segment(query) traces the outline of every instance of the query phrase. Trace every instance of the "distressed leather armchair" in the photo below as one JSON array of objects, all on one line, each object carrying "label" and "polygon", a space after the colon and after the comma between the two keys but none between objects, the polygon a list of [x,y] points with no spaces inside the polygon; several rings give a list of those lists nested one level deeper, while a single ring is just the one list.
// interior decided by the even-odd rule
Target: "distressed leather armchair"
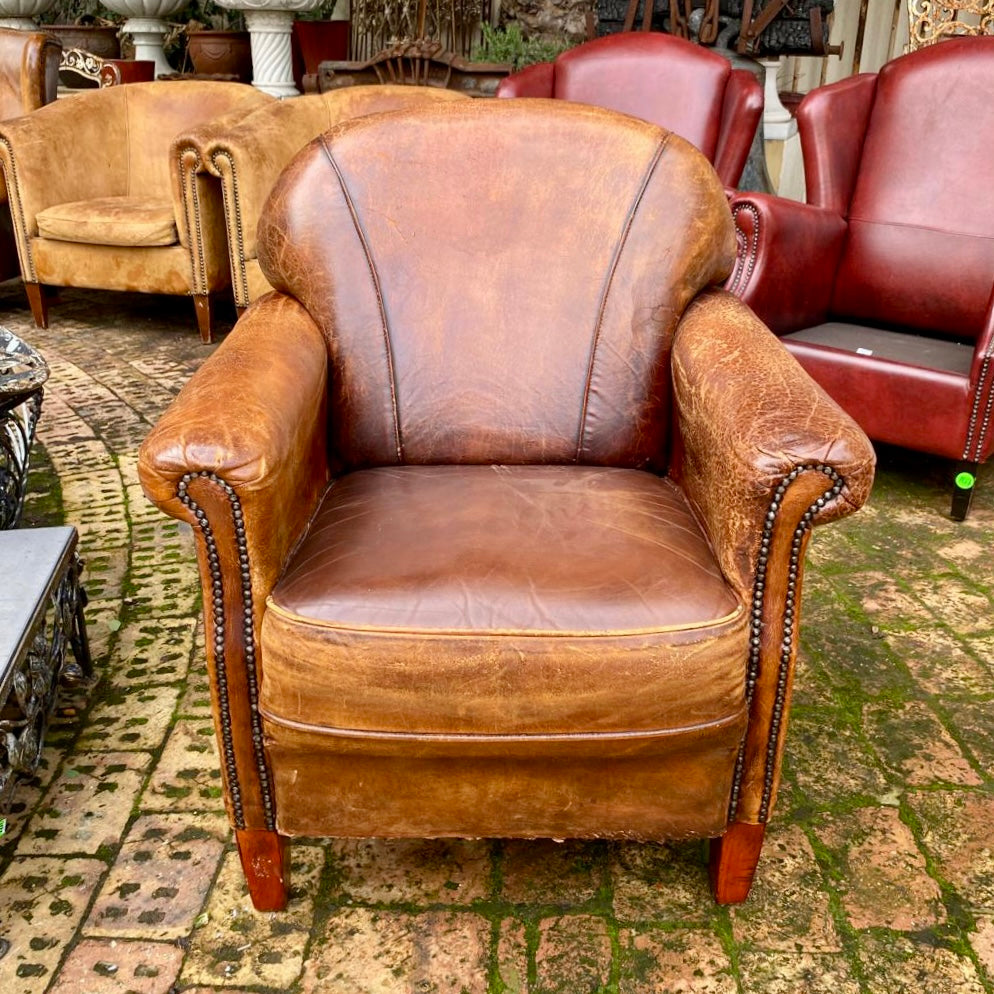
[{"label": "distressed leather armchair", "polygon": [[[176,143],[185,159],[198,163],[202,173],[215,177],[221,184],[231,272],[231,283],[236,307],[241,311],[260,295],[272,289],[257,259],[256,231],[262,206],[283,169],[308,142],[341,121],[366,114],[395,110],[434,100],[468,99],[460,93],[432,88],[395,85],[355,86],[321,95],[307,95],[289,100],[272,102],[232,124],[210,122],[182,133]],[[411,176],[408,181],[417,184],[417,177]]]},{"label": "distressed leather armchair", "polygon": [[284,173],[259,221],[260,264],[276,291],[256,301],[180,394],[141,446],[139,471],[146,493],[162,510],[194,526],[206,609],[206,644],[227,803],[255,907],[276,910],[286,901],[289,836],[711,838],[714,887],[719,902],[746,897],[777,788],[797,636],[802,560],[810,528],[858,509],[871,486],[873,452],[859,428],[822,392],[744,305],[718,288],[734,260],[733,230],[723,188],[706,160],[682,139],[644,122],[598,108],[533,101],[464,101],[352,120],[310,144]]},{"label": "distressed leather armchair", "polygon": [[739,183],[763,109],[762,89],[752,72],[732,68],[727,59],[685,39],[664,33],[624,32],[586,42],[559,55],[553,62],[534,64],[500,81],[497,97],[550,97],[596,105],[635,116],[673,131],[694,144],[713,164],[725,187],[734,188]]},{"label": "distressed leather armchair", "polygon": [[[0,28],[0,121],[22,116],[56,99],[61,46],[56,40],[43,33]],[[18,275],[19,270],[16,247],[12,228],[5,182],[0,173],[0,281]]]},{"label": "distressed leather armchair", "polygon": [[967,514],[979,463],[987,461],[994,446],[994,187],[990,180],[994,135],[994,37],[953,39],[891,61],[879,73],[859,75],[811,92],[802,100],[797,113],[807,186],[807,205],[750,192],[731,201],[741,247],[729,288],[753,308],[813,376],[876,440],[956,460],[952,516],[960,520]]},{"label": "distressed leather armchair", "polygon": [[229,288],[229,272],[220,187],[214,178],[205,176],[173,147],[173,138],[184,126],[221,117],[234,120],[273,98],[249,86],[235,83],[171,81],[142,83],[84,91],[40,109],[28,117],[0,124],[0,158],[7,181],[21,269],[36,325],[47,328],[46,285],[84,287],[193,296],[202,340],[211,340],[211,295]]}]

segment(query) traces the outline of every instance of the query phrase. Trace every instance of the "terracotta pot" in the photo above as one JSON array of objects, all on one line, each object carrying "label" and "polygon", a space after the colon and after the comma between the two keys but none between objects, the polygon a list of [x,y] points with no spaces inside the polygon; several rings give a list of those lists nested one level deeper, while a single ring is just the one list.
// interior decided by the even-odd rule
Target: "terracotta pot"
[{"label": "terracotta pot", "polygon": [[47,24],[42,26],[42,30],[58,38],[64,51],[75,48],[85,51],[104,59],[118,59],[121,55],[118,28],[114,26],[70,25]]},{"label": "terracotta pot", "polygon": [[233,75],[243,82],[252,82],[252,60],[249,32],[217,31],[207,30],[192,32],[188,35],[188,55],[194,71],[199,74],[216,74]]},{"label": "terracotta pot", "polygon": [[294,20],[292,28],[292,46],[294,79],[298,88],[302,88],[302,78],[304,74],[317,74],[320,62],[328,60],[348,60],[350,33],[350,22],[346,20]]}]

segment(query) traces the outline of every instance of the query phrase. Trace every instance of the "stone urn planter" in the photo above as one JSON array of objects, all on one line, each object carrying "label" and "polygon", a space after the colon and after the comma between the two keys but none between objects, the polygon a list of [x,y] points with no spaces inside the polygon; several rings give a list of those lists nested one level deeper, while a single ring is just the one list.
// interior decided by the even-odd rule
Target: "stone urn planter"
[{"label": "stone urn planter", "polygon": [[216,0],[219,7],[243,12],[251,39],[253,86],[279,98],[300,95],[293,77],[291,35],[295,13],[313,10],[321,6],[324,0]]},{"label": "stone urn planter", "polygon": [[120,59],[119,29],[115,25],[105,25],[47,24],[44,27],[45,32],[53,35],[60,41],[64,52],[74,48],[89,53],[103,59]]},{"label": "stone urn planter", "polygon": [[55,0],[0,0],[0,27],[24,30],[34,30],[37,24],[35,19],[38,15],[47,11],[53,4]]},{"label": "stone urn planter", "polygon": [[152,60],[155,64],[155,76],[172,73],[173,69],[166,59],[163,49],[163,40],[169,29],[165,20],[175,14],[186,4],[187,0],[102,0],[103,5],[112,11],[126,18],[121,30],[134,39],[136,60]]},{"label": "stone urn planter", "polygon": [[239,81],[247,83],[252,80],[252,58],[250,36],[247,31],[200,30],[187,33],[187,54],[194,71],[198,74],[236,76]]}]

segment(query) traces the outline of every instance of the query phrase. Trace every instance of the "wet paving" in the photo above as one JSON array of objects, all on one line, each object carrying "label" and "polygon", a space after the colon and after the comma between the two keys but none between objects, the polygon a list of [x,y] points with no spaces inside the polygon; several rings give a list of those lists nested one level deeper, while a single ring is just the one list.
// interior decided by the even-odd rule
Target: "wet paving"
[{"label": "wet paving", "polygon": [[4,994],[149,994],[227,992],[234,994],[585,994],[591,992],[694,994],[969,994],[994,991],[994,653],[994,472],[983,470],[972,516],[960,524],[948,519],[948,463],[885,448],[871,504],[859,515],[815,533],[807,565],[801,651],[783,785],[752,895],[740,909],[717,908],[710,899],[702,844],[647,845],[594,842],[297,840],[293,847],[294,896],[284,914],[252,911],[224,814],[205,672],[192,534],[145,501],[136,476],[136,449],[151,424],[212,349],[200,344],[190,300],[64,290],[45,331],[33,328],[19,285],[0,285],[0,321],[42,351],[52,369],[38,432],[24,526],[70,523],[78,527],[98,681],[89,690],[65,695],[50,728],[39,775],[19,786],[0,850],[0,991]]}]

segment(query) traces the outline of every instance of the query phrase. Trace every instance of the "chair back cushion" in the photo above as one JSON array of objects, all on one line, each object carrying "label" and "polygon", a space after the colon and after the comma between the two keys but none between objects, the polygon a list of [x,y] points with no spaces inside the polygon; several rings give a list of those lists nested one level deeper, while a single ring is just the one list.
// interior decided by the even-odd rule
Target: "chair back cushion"
[{"label": "chair back cushion", "polygon": [[832,310],[840,316],[975,338],[981,330],[994,283],[994,183],[990,182],[994,143],[994,37],[954,39],[892,61],[880,71],[849,215],[849,236],[836,282]]},{"label": "chair back cushion", "polygon": [[728,59],[677,36],[658,33],[632,32],[600,38],[563,53],[555,60],[554,97],[596,105],[635,116],[675,132],[699,148],[713,163],[718,142],[722,106],[731,69]]},{"label": "chair back cushion", "polygon": [[[249,109],[268,101],[266,95],[249,85],[229,82],[178,80],[128,84],[124,86],[106,88],[95,93],[107,100],[106,94],[117,100],[127,128],[128,162],[127,188],[118,192],[129,197],[161,197],[172,189],[171,168],[171,148],[174,137],[193,126],[220,117],[242,107]],[[85,94],[86,99],[93,100],[93,95]]]},{"label": "chair back cushion", "polygon": [[259,225],[259,260],[273,287],[299,299],[328,337],[332,362],[329,409],[333,460],[341,467],[419,463],[583,463],[663,467],[670,404],[668,359],[675,324],[700,287],[723,280],[734,258],[734,236],[724,192],[708,163],[686,142],[649,124],[596,108],[538,99],[526,101],[464,101],[354,119],[316,140],[289,166],[268,201]]}]

